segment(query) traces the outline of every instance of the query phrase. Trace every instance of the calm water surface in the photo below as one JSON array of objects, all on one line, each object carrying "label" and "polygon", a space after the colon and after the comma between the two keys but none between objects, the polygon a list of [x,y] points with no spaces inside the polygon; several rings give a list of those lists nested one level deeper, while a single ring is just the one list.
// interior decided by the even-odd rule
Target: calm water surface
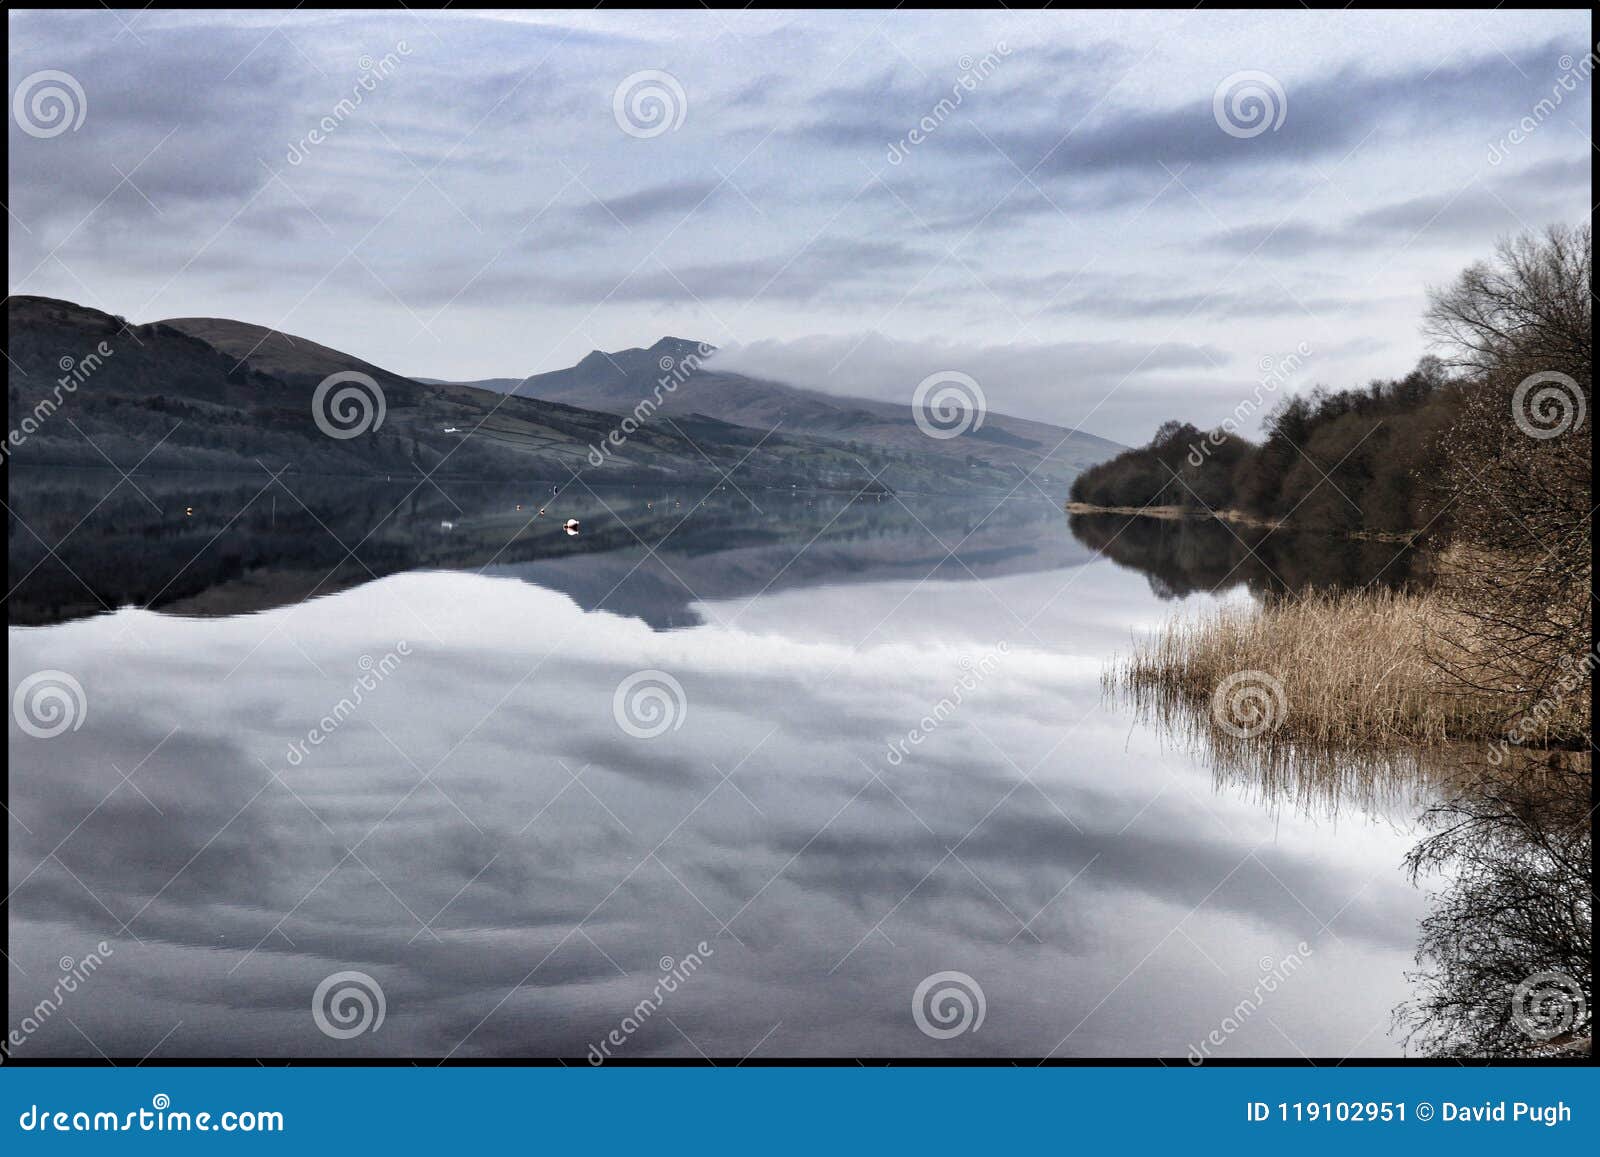
[{"label": "calm water surface", "polygon": [[[116,478],[12,488],[10,686],[43,669],[69,673],[84,689],[79,726],[47,739],[10,727],[11,1024],[102,940],[113,951],[15,1053],[19,1056],[581,1057],[622,1025],[618,1057],[1181,1057],[1226,1025],[1218,1057],[1388,1055],[1426,900],[1401,870],[1421,802],[1308,813],[1214,767],[1101,694],[1100,668],[1131,636],[1212,598],[1248,598],[1248,572],[1198,584],[1116,563],[1115,526],[1081,543],[1052,503],[760,493],[587,492],[355,489],[349,484],[168,481],[88,507]],[[321,1032],[311,1010],[319,982],[352,970],[382,987],[383,1023],[346,1040]],[[982,993],[982,1023],[948,1039],[925,1034],[912,1010],[919,983],[940,972],[963,972]],[[698,968],[644,1016],[636,1006],[693,955]]]}]

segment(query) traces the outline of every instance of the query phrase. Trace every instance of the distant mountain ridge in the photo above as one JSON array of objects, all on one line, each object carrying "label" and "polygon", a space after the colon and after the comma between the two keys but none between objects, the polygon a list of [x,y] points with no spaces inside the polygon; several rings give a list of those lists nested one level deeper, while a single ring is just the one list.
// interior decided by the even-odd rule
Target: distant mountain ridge
[{"label": "distant mountain ridge", "polygon": [[[474,388],[428,386],[324,346],[251,324],[223,319],[180,319],[137,325],[90,307],[48,298],[17,296],[8,300],[9,349],[8,398],[15,428],[25,415],[33,420],[9,448],[14,463],[129,468],[142,461],[147,469],[271,470],[410,477],[437,471],[441,477],[565,479],[584,466],[589,447],[617,425],[612,416],[553,402],[505,397]],[[688,436],[665,427],[640,432],[612,477],[619,481],[669,477],[717,477],[696,446],[735,459],[750,443],[743,432],[725,425]],[[317,387],[332,373],[366,375],[381,393],[357,437],[328,433],[339,425],[327,416],[335,395],[326,392],[319,411]],[[61,388],[61,368],[75,365],[71,389]]]},{"label": "distant mountain ridge", "polygon": [[1076,473],[1125,449],[1118,443],[1081,431],[996,413],[986,412],[982,425],[949,439],[931,438],[916,425],[910,403],[892,403],[830,394],[813,388],[715,369],[715,346],[669,335],[647,348],[591,352],[574,366],[521,379],[499,378],[460,384],[624,414],[672,379],[671,399],[659,412],[671,415],[698,414],[763,430],[776,428],[852,443],[982,461],[992,467],[1020,466],[1014,477],[1031,470],[1040,485],[1068,483]]},{"label": "distant mountain ridge", "polygon": [[[795,387],[705,372],[700,343],[666,337],[648,349],[592,353],[576,366],[498,390],[490,383],[445,383],[409,378],[338,350],[276,329],[227,318],[187,317],[142,324],[64,300],[19,295],[8,299],[8,395],[13,431],[7,454],[15,464],[259,472],[265,470],[341,475],[567,483],[576,475],[596,484],[694,481],[719,485],[736,466],[740,486],[1009,494],[1031,468],[1034,482],[1063,495],[1082,457],[1109,458],[1115,445],[1037,424],[990,415],[1003,441],[929,438],[895,407],[836,399]],[[331,413],[346,382],[353,432]],[[641,419],[635,410],[641,399],[655,395],[665,403]],[[1063,451],[1035,467],[1064,434]],[[530,382],[546,396],[527,396]],[[747,392],[741,407],[729,394]]]}]

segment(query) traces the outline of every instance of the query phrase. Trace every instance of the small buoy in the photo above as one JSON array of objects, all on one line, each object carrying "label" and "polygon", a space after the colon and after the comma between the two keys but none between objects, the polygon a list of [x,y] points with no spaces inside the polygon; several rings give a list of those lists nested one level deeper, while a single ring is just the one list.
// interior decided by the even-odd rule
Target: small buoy
[{"label": "small buoy", "polygon": [[546,508],[540,508],[538,512],[539,516],[544,516],[546,513]]},{"label": "small buoy", "polygon": [[523,509],[522,504],[518,503],[520,504],[516,504],[516,510],[520,512]]},{"label": "small buoy", "polygon": [[574,532],[579,528],[580,524],[578,520],[569,518],[564,524],[564,528],[570,532]]},{"label": "small buoy", "polygon": [[193,508],[193,506],[186,507],[186,516],[192,517],[194,512]]}]

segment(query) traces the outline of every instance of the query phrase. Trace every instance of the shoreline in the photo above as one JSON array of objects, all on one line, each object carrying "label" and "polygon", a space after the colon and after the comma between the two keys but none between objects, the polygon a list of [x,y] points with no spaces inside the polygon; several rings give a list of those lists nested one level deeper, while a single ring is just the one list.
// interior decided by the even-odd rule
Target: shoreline
[{"label": "shoreline", "polygon": [[1104,506],[1088,503],[1069,501],[1063,505],[1068,515],[1110,515],[1148,518],[1165,521],[1202,520],[1206,519],[1270,530],[1288,529],[1297,532],[1321,534],[1360,540],[1413,544],[1423,535],[1421,530],[1402,532],[1332,530],[1295,525],[1281,519],[1260,518],[1237,510],[1198,510],[1177,505],[1119,506]]}]

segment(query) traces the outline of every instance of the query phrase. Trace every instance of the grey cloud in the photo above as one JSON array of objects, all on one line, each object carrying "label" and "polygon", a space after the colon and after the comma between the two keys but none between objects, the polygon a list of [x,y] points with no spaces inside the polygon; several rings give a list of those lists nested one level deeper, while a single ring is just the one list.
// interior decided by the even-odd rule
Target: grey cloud
[{"label": "grey cloud", "polygon": [[[1430,70],[1377,75],[1355,67],[1343,68],[1318,80],[1284,85],[1288,110],[1280,128],[1243,140],[1224,133],[1214,119],[1210,90],[1187,102],[1157,110],[1099,109],[1104,91],[1089,92],[1054,104],[1057,114],[1049,124],[1015,128],[1000,124],[987,127],[988,135],[1022,168],[1062,176],[1149,169],[1159,162],[1173,168],[1247,168],[1342,156],[1370,139],[1410,136],[1438,125],[1516,119],[1548,92],[1550,72],[1562,49],[1575,47],[1554,42],[1515,54],[1481,53]],[[812,138],[841,147],[897,141],[911,124],[899,102],[911,104],[906,90],[881,77],[874,85],[825,93],[827,108],[840,114],[810,126]],[[980,154],[993,151],[988,141],[940,129],[926,148]],[[1219,65],[1218,82],[1231,70]],[[1035,106],[1049,94],[1034,93]]]},{"label": "grey cloud", "polygon": [[[936,372],[954,370],[971,375],[985,392],[989,409],[1074,426],[1103,399],[1149,376],[1185,369],[1207,376],[1232,360],[1221,348],[1180,342],[1080,341],[986,345],[948,340],[898,341],[876,333],[812,337],[785,342],[767,341],[724,347],[707,363],[713,368],[806,385],[845,395],[900,402],[913,385]],[[1091,423],[1085,427],[1115,438],[1119,431]]]},{"label": "grey cloud", "polygon": [[590,222],[603,225],[621,224],[630,228],[670,214],[680,217],[703,207],[712,197],[723,189],[723,183],[715,180],[690,180],[650,186],[618,197],[600,199],[575,211],[579,217]]},{"label": "grey cloud", "polygon": [[[791,252],[779,252],[748,259],[679,262],[662,257],[641,263],[638,258],[619,257],[610,271],[578,273],[497,266],[479,277],[470,286],[470,300],[491,300],[498,294],[513,292],[546,301],[603,300],[630,303],[683,303],[730,301],[747,304],[760,299],[789,302],[870,298],[872,279],[910,268],[920,272],[933,260],[907,244],[844,238],[824,238]],[[448,299],[453,288],[435,284],[430,292]],[[432,301],[428,284],[418,284],[415,291]]]},{"label": "grey cloud", "polygon": [[1204,240],[1211,247],[1234,254],[1290,258],[1315,252],[1398,249],[1412,245],[1476,241],[1484,248],[1497,236],[1540,227],[1551,220],[1575,218],[1586,202],[1587,190],[1576,185],[1572,166],[1561,160],[1531,167],[1519,176],[1510,175],[1487,183],[1476,178],[1454,192],[1433,193],[1369,208],[1332,225],[1301,220],[1236,227],[1214,233]]},{"label": "grey cloud", "polygon": [[1592,188],[1592,165],[1587,157],[1567,159],[1553,158],[1530,164],[1519,170],[1514,169],[1504,174],[1504,180],[1520,183],[1525,182],[1539,184],[1549,188],[1580,189],[1586,192]]},{"label": "grey cloud", "polygon": [[[218,313],[271,322],[292,309],[307,336],[389,365],[400,347],[431,377],[468,378],[558,368],[575,325],[594,346],[643,345],[663,331],[778,339],[852,331],[883,316],[902,333],[960,331],[979,347],[1021,340],[1067,346],[1103,337],[1143,351],[1172,340],[1253,362],[1258,331],[1299,321],[1278,287],[1207,292],[1261,242],[1260,258],[1339,256],[1341,269],[1366,264],[1348,287],[1281,278],[1316,316],[1345,317],[1344,299],[1395,302],[1482,254],[1497,234],[1587,213],[1588,143],[1556,117],[1493,166],[1484,149],[1548,93],[1573,16],[1500,14],[1481,32],[1440,15],[1437,54],[1388,49],[1382,15],[1343,16],[1342,35],[1321,42],[1288,29],[1279,56],[1261,47],[1276,17],[1174,16],[1166,41],[1135,40],[1114,20],[936,13],[880,19],[800,14],[690,14],[691,36],[645,14],[527,18],[470,14],[297,13],[284,22],[255,13],[147,11],[133,18],[135,38],[107,11],[12,14],[11,75],[62,67],[84,82],[91,108],[81,131],[42,141],[11,128],[12,291],[73,297],[122,314]],[[1211,89],[1223,73],[1293,58],[1285,126],[1251,141],[1226,137],[1211,120]],[[682,130],[639,141],[617,129],[610,102],[620,79],[647,67],[672,71],[690,96]],[[352,88],[362,54],[381,57],[404,39],[411,49],[395,72],[298,165],[284,156]],[[980,59],[1004,39],[1010,50],[924,143],[892,166],[882,151],[952,91],[963,55]],[[1138,275],[1125,286],[1022,283],[1083,267]],[[1103,396],[1127,373],[1090,360],[1075,381]],[[1410,341],[1414,319],[1361,319],[1389,345]],[[415,316],[449,304],[436,341],[417,347]],[[1169,370],[1180,395],[1211,368],[1199,364]],[[738,335],[721,333],[723,302],[739,306]],[[524,365],[530,337],[550,361]],[[1574,102],[1561,112],[1586,127],[1589,113]],[[1402,263],[1382,264],[1420,228]],[[1475,170],[1481,182],[1450,200]]]},{"label": "grey cloud", "polygon": [[1313,314],[1340,314],[1373,308],[1371,300],[1314,295],[1299,296],[1268,285],[1249,290],[1218,289],[1183,293],[1121,294],[1088,293],[1050,306],[1050,312],[1074,316],[1093,316],[1126,318],[1154,317],[1267,318]]}]

